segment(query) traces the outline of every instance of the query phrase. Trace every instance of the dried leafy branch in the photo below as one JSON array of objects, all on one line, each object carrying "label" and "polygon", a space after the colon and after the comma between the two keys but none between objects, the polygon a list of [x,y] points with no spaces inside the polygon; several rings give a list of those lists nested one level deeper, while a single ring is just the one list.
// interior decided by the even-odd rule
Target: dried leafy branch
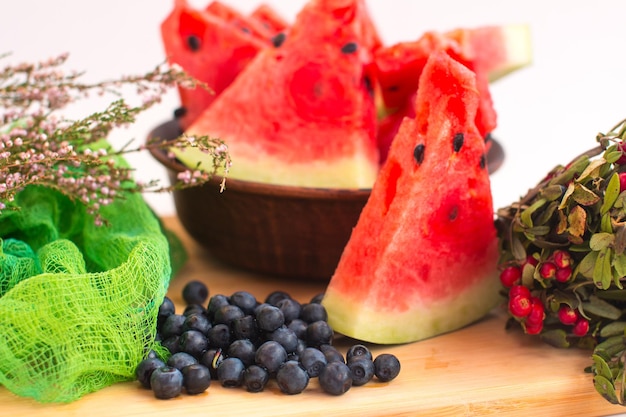
[{"label": "dried leafy branch", "polygon": [[[0,214],[7,209],[17,209],[15,197],[25,186],[38,185],[54,188],[86,206],[89,213],[94,215],[96,223],[102,224],[104,220],[99,213],[99,209],[127,193],[146,192],[159,192],[198,185],[207,181],[219,170],[227,173],[231,162],[226,144],[218,139],[207,137],[188,137],[184,135],[172,140],[133,147],[129,144],[121,149],[113,149],[106,139],[113,129],[134,123],[138,115],[158,103],[167,89],[177,85],[205,88],[177,67],[168,67],[164,64],[145,74],[88,84],[80,81],[81,73],[73,72],[66,73],[61,69],[67,58],[67,54],[41,62],[9,65],[0,70]],[[197,147],[210,154],[214,163],[212,167],[198,167],[180,174],[178,183],[163,187],[156,181],[141,183],[133,180],[133,169],[124,162],[123,155],[144,150],[148,147],[156,147],[164,149]],[[88,98],[91,94],[110,95],[116,98],[104,110],[91,114],[80,120],[68,120],[59,113],[69,105]],[[141,104],[132,106],[122,96],[122,89],[132,87],[143,100]]]}]

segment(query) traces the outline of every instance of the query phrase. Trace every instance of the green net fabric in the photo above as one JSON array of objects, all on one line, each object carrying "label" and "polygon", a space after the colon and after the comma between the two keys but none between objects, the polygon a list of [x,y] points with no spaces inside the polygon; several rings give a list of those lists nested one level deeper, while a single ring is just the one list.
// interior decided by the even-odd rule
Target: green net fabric
[{"label": "green net fabric", "polygon": [[42,402],[68,402],[116,382],[133,379],[135,367],[150,349],[159,349],[155,339],[157,313],[168,286],[172,268],[168,240],[157,218],[139,195],[132,195],[100,210],[111,225],[98,227],[80,204],[74,204],[63,195],[49,188],[31,187],[18,194],[19,211],[5,211],[0,219],[0,383],[17,395],[31,397]]}]

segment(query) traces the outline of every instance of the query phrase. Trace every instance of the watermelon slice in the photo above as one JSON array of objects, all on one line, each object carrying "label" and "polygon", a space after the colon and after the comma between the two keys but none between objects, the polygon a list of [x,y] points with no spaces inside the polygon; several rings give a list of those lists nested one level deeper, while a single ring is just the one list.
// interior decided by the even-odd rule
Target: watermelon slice
[{"label": "watermelon slice", "polygon": [[[375,132],[376,114],[366,67],[371,62],[373,43],[368,26],[368,17],[362,0],[312,0],[302,9],[281,46],[262,50],[235,80],[187,130],[186,134],[218,136],[227,143],[233,164],[228,177],[267,183],[313,187],[368,188],[372,186],[379,169]],[[212,166],[209,155],[192,148],[183,152],[174,150],[181,161],[188,166]],[[364,48],[361,41],[370,43]]]},{"label": "watermelon slice", "polygon": [[474,73],[442,50],[431,53],[421,75],[416,100],[416,119],[404,119],[381,172],[328,286],[322,303],[327,308],[330,325],[340,333],[364,341],[387,344],[416,341],[460,328],[482,317],[497,304],[499,288],[497,267],[498,251],[489,176],[485,164],[485,143],[475,124],[475,118],[480,100]]},{"label": "watermelon slice", "polygon": [[189,6],[186,0],[176,0],[174,8],[161,25],[161,35],[168,62],[177,64],[193,77],[207,84],[210,89],[178,86],[181,104],[185,111],[179,120],[183,129],[190,125],[236,77],[261,50],[271,46],[271,37],[267,35],[267,30],[260,23],[235,12],[215,3],[206,10],[199,10]]},{"label": "watermelon slice", "polygon": [[481,96],[476,122],[481,134],[485,137],[494,130],[496,123],[496,115],[489,90],[488,84],[520,68],[529,65],[532,60],[531,44],[529,27],[525,25],[512,24],[501,26],[486,26],[473,29],[460,28],[445,33],[427,32],[414,42],[402,42],[391,46],[378,49],[375,56],[376,77],[384,114],[379,126],[378,139],[382,162],[386,157],[391,141],[395,135],[403,118],[415,116],[414,98],[418,85],[419,77],[430,54],[436,50],[443,50],[476,73],[477,83]]},{"label": "watermelon slice", "polygon": [[269,29],[272,33],[276,34],[287,30],[290,24],[281,16],[270,6],[266,4],[261,4],[254,9],[250,15],[252,18],[258,21],[264,26]]}]

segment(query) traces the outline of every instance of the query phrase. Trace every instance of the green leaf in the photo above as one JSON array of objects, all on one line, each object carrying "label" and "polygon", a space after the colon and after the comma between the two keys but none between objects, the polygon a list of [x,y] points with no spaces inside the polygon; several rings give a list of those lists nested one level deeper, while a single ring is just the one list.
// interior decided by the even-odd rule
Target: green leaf
[{"label": "green leaf", "polygon": [[553,201],[558,199],[562,197],[566,188],[562,185],[556,184],[554,185],[549,185],[541,190],[540,195],[549,201]]},{"label": "green leaf", "polygon": [[535,212],[537,210],[546,204],[547,200],[543,199],[538,199],[529,207],[522,212],[520,218],[521,222],[528,228],[532,228],[534,225],[532,218],[532,216]]},{"label": "green leaf", "polygon": [[614,247],[615,253],[621,255],[626,251],[626,228],[622,223],[616,227],[615,234],[615,238]]},{"label": "green leaf", "polygon": [[613,244],[615,238],[613,234],[609,233],[602,232],[600,233],[596,233],[591,236],[590,241],[590,248],[595,251],[599,251],[602,249],[609,247]]},{"label": "green leaf", "polygon": [[594,295],[590,296],[588,301],[582,303],[582,308],[585,313],[592,314],[596,316],[606,318],[611,320],[615,320],[619,319],[622,315],[622,310],[614,306],[608,302]]},{"label": "green leaf", "polygon": [[573,193],[575,189],[575,182],[574,184],[573,182],[569,184],[567,189],[564,194],[560,204],[558,208],[560,209],[558,210],[564,210],[567,206],[569,199],[569,198]]},{"label": "green leaf", "polygon": [[617,161],[622,156],[622,152],[620,151],[613,150],[609,149],[607,149],[607,153],[606,151],[604,157],[607,162],[607,163],[611,164]]},{"label": "green leaf", "polygon": [[552,329],[542,332],[540,335],[541,339],[546,343],[558,348],[567,348],[571,346],[567,338],[567,333],[562,329]]},{"label": "green leaf", "polygon": [[592,359],[594,363],[594,374],[597,376],[601,376],[605,378],[612,383],[614,377],[610,367],[604,359],[603,357],[597,354],[593,354]]},{"label": "green leaf", "polygon": [[612,208],[620,193],[620,186],[619,175],[616,173],[614,173],[608,183],[605,191],[604,200],[600,209],[600,214],[603,215],[605,214]]},{"label": "green leaf", "polygon": [[599,176],[598,172],[600,167],[606,163],[606,161],[602,156],[592,161],[587,165],[583,171],[578,177],[576,181],[579,183],[586,181],[590,177],[597,177]]},{"label": "green leaf", "polygon": [[607,213],[601,216],[601,226],[600,228],[602,232],[611,233],[613,233],[612,217]]},{"label": "green leaf", "polygon": [[611,381],[602,376],[594,376],[594,386],[597,392],[604,398],[608,401],[613,404],[619,404],[615,388]]},{"label": "green leaf", "polygon": [[626,328],[626,321],[613,321],[601,328],[599,335],[604,338],[612,336],[624,336]]},{"label": "green leaf", "polygon": [[578,266],[578,272],[586,278],[592,278],[594,269],[599,253],[594,251],[590,252],[583,258]]},{"label": "green leaf", "polygon": [[576,184],[574,188],[574,192],[572,194],[572,198],[579,204],[585,206],[592,206],[600,201],[601,197],[583,185],[581,184]]},{"label": "green leaf", "polygon": [[582,172],[589,164],[589,158],[587,155],[583,155],[571,164],[561,173],[550,180],[549,185],[559,184],[564,185],[570,182],[574,177]]},{"label": "green leaf", "polygon": [[608,289],[610,285],[613,280],[612,269],[611,264],[612,252],[610,248],[606,247],[599,251],[597,259],[593,271],[593,276],[592,278],[596,286],[601,289]]}]

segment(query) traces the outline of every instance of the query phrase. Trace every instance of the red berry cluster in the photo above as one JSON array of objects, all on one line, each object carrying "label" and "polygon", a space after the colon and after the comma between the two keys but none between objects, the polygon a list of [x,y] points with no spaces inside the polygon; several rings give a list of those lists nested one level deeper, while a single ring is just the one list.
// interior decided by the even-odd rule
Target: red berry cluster
[{"label": "red berry cluster", "polygon": [[[548,281],[553,280],[557,283],[566,283],[572,279],[573,261],[571,254],[566,250],[559,249],[553,251],[548,258],[540,261],[534,255],[529,255],[524,262],[509,264],[502,269],[500,275],[501,284],[508,290],[508,311],[521,325],[527,334],[539,334],[543,330],[547,307],[541,297],[534,295],[530,289],[521,282],[526,266],[533,268],[533,278],[538,276],[540,280]],[[564,303],[559,309],[557,315],[559,320],[563,325],[572,326],[572,334],[579,337],[585,336],[589,330],[589,321],[583,317],[579,312]]]}]

